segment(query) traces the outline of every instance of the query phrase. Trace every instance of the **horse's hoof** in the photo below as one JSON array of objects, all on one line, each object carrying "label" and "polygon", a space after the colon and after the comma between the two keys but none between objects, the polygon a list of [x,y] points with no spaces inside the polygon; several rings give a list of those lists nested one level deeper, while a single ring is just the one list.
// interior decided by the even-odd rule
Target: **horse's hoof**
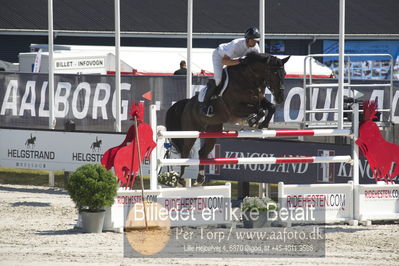
[{"label": "horse's hoof", "polygon": [[268,128],[269,124],[270,123],[261,123],[258,125],[258,129],[261,129]]},{"label": "horse's hoof", "polygon": [[202,186],[206,181],[206,177],[203,175],[198,175],[196,180],[194,184],[194,186]]},{"label": "horse's hoof", "polygon": [[249,116],[248,115],[247,122],[250,128],[251,127],[256,127],[259,120],[257,119],[257,115],[255,114],[253,114]]},{"label": "horse's hoof", "polygon": [[177,186],[180,187],[185,187],[186,186],[186,182],[183,178],[179,178],[178,181]]}]

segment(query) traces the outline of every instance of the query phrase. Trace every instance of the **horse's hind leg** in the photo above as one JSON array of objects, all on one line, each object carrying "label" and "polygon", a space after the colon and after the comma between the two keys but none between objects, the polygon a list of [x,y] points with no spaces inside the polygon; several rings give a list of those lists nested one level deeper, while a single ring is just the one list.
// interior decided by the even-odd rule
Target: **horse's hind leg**
[{"label": "horse's hind leg", "polygon": [[[204,143],[200,150],[199,151],[199,157],[200,159],[204,159],[208,157],[209,154],[213,149],[216,142],[216,139],[205,139]],[[206,182],[205,171],[205,167],[204,165],[200,165],[196,183],[196,185],[201,185],[205,183]]]},{"label": "horse's hind leg", "polygon": [[[207,138],[209,139],[204,139],[204,141],[203,145],[199,151],[199,159],[203,159],[207,158],[209,154],[213,149],[217,140],[218,139],[212,138]],[[205,170],[205,166],[200,164],[199,168],[199,172],[197,178],[197,185],[201,185],[206,182]],[[223,125],[217,125],[219,126],[209,127],[208,126],[207,131],[221,131],[223,127],[221,126]]]},{"label": "horse's hind leg", "polygon": [[[183,146],[181,153],[181,158],[189,158],[190,152],[196,140],[197,139],[193,139],[189,138],[191,139],[184,139]],[[181,170],[180,175],[178,182],[180,184],[183,186],[185,186],[185,181],[183,178],[184,173],[185,171],[185,167],[187,166],[181,166]]]}]

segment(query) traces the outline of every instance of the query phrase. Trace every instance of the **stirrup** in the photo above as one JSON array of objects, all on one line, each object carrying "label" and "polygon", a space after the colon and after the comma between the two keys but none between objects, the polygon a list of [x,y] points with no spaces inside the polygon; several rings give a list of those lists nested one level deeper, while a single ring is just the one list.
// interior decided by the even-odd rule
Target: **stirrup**
[{"label": "stirrup", "polygon": [[213,117],[215,115],[213,110],[213,106],[211,105],[205,104],[207,103],[202,102],[200,106],[200,113],[205,116],[211,118],[209,117]]},{"label": "stirrup", "polygon": [[206,116],[210,118],[214,116],[215,115],[213,106],[211,105],[207,105],[209,106],[204,106],[203,113]]}]

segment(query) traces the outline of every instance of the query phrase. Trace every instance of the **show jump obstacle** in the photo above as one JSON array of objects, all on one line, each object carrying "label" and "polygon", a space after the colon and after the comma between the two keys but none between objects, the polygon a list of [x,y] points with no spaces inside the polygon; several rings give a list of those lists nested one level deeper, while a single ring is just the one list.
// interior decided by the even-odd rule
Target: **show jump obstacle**
[{"label": "show jump obstacle", "polygon": [[[154,156],[151,161],[153,169],[158,169],[162,166],[173,165],[198,165],[253,164],[311,163],[348,163],[352,165],[353,180],[346,184],[323,184],[301,185],[285,185],[279,182],[279,207],[293,208],[311,202],[316,208],[316,222],[343,222],[355,223],[359,221],[385,219],[399,219],[399,198],[399,186],[382,184],[374,185],[359,185],[359,149],[355,143],[359,134],[359,104],[353,104],[353,123],[351,129],[317,129],[295,130],[253,130],[210,132],[188,131],[172,131],[158,130],[154,136],[157,141],[168,138],[265,138],[311,136],[338,136],[347,137],[352,140],[352,154],[339,156],[317,156],[295,157],[227,158],[201,159],[184,158],[178,159],[164,159],[155,157],[157,153],[153,152]],[[377,200],[381,190],[390,195],[390,199],[385,198],[387,206]],[[153,123],[152,127],[156,129],[156,111],[155,106],[151,106],[150,118]],[[293,198],[299,201],[303,200],[299,205],[295,205]],[[151,176],[151,181],[156,182],[155,176]],[[373,210],[368,210],[365,206],[370,206]]]},{"label": "show jump obstacle", "polygon": [[[352,165],[354,169],[358,169],[358,149],[356,145],[352,145],[352,155],[332,156],[316,156],[290,157],[228,158],[200,159],[185,158],[177,159],[169,159],[157,158],[157,152],[153,152],[151,160],[151,182],[156,183],[156,173],[160,166],[175,165],[205,165],[246,164],[272,164],[295,163],[348,163]],[[157,143],[161,140],[168,138],[264,138],[287,137],[312,136],[338,136],[349,137],[355,141],[358,133],[358,110],[355,105],[353,129],[320,129],[298,130],[253,130],[210,132],[186,131],[173,131],[157,130],[154,134]],[[330,185],[325,184],[321,185],[311,185],[306,192],[308,196],[317,192],[321,187],[326,192],[323,194],[328,195],[327,191],[333,191],[332,188],[336,184]],[[319,221],[326,222],[340,221],[343,219],[335,219],[339,211],[336,211],[336,213],[329,217],[320,214],[317,216]],[[150,120],[152,124],[152,128],[156,128],[156,106],[150,106]],[[354,181],[350,184],[341,184],[351,188],[348,190],[353,191],[354,184],[359,184],[359,171],[353,170]],[[280,193],[279,203],[281,207],[287,207],[287,198],[289,195]],[[345,213],[345,221],[349,220],[353,220],[356,214],[352,208]],[[281,192],[284,185],[280,184]],[[318,211],[323,214],[323,209]],[[345,198],[349,201],[349,195]]]},{"label": "show jump obstacle", "polygon": [[[176,131],[155,130],[157,126],[156,105],[150,105],[150,122],[153,129],[153,138],[157,145],[151,155],[150,166],[150,190],[145,191],[145,199],[161,199],[158,203],[170,206],[172,202],[183,202],[189,199],[203,200],[204,202],[219,198],[229,199],[231,195],[231,189],[229,184],[225,186],[209,186],[190,188],[163,188],[158,186],[157,174],[161,166],[174,165],[253,164],[311,163],[348,163],[352,165],[353,180],[346,184],[285,185],[280,181],[279,186],[279,208],[315,207],[315,220],[309,222],[345,222],[354,223],[365,220],[388,219],[399,219],[399,205],[394,196],[398,197],[399,185],[359,185],[358,147],[354,144],[358,135],[359,115],[358,105],[354,103],[353,110],[354,115],[352,129],[275,130],[224,131],[220,132]],[[164,159],[158,158],[159,141],[166,138],[262,138],[285,137],[290,136],[344,136],[352,139],[352,155],[330,156],[280,157],[194,159],[190,158],[172,159]],[[122,189],[118,191],[118,198],[111,210],[107,224],[114,229],[123,228],[123,217],[127,215],[126,209],[139,200],[137,197],[138,191]],[[197,225],[230,223],[231,221],[222,216],[227,213],[224,213],[211,222],[205,222],[197,219],[195,223],[188,221],[178,221],[171,225]],[[385,199],[391,201],[384,203],[378,202],[383,190]],[[365,208],[368,204],[372,209]]]},{"label": "show jump obstacle", "polygon": [[[180,159],[164,159],[156,157],[157,152],[153,152],[151,160],[151,174],[156,173],[151,176],[151,181],[155,187],[157,184],[156,174],[159,167],[171,165],[175,166],[180,165],[215,165],[238,164],[272,164],[295,163],[344,163],[357,164],[357,154],[358,150],[355,144],[353,153],[355,160],[350,155],[340,156],[315,156],[293,157],[275,157],[225,158],[203,159],[182,158]],[[263,138],[286,137],[313,136],[337,136],[354,137],[353,132],[358,132],[357,123],[355,128],[352,133],[350,129],[320,129],[298,130],[252,130],[232,131],[210,132],[188,131],[173,131],[157,130],[154,134],[154,138],[157,143],[160,139],[171,138]],[[150,106],[150,120],[153,129],[157,127],[156,105]],[[353,174],[359,174],[357,172]],[[358,181],[358,175],[356,179]]]}]

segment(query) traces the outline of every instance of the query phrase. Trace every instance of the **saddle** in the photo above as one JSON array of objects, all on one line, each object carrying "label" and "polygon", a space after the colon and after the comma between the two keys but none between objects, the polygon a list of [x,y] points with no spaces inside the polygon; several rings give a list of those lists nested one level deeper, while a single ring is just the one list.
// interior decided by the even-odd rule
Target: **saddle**
[{"label": "saddle", "polygon": [[222,96],[222,95],[226,89],[228,85],[229,81],[229,77],[228,75],[227,68],[224,68],[223,71],[222,75],[222,79],[220,83],[216,88],[215,91],[215,95]]},{"label": "saddle", "polygon": [[[222,74],[222,79],[219,85],[216,86],[216,88],[214,88],[213,92],[208,92],[208,88],[209,80],[207,86],[203,87],[200,91],[198,96],[198,100],[199,102],[203,102],[204,101],[206,96],[210,97],[210,101],[213,101],[217,99],[219,97],[217,96],[222,96],[223,93],[227,87],[228,83],[228,75],[227,70],[225,67],[224,70]],[[211,95],[206,95],[208,94],[206,93],[211,93]]]}]

